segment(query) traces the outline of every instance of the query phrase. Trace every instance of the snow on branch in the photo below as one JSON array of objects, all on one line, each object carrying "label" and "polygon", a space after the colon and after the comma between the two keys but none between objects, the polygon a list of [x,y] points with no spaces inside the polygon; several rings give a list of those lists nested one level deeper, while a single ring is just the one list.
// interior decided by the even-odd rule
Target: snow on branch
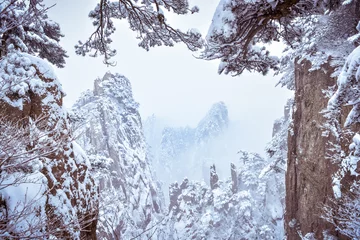
[{"label": "snow on branch", "polygon": [[352,110],[347,117],[345,124],[347,126],[360,121],[360,73],[360,47],[356,47],[353,51],[348,57],[344,66],[339,76],[337,81],[338,89],[329,101],[328,106],[328,111],[334,111],[345,105],[349,105],[353,106]]},{"label": "snow on branch", "polygon": [[47,7],[43,2],[43,0],[4,0],[0,2],[0,59],[9,53],[9,46],[12,46],[21,51],[47,60],[58,67],[64,67],[66,55],[66,52],[59,44],[60,39],[63,35],[60,30],[59,24],[48,19],[47,12],[53,6]]},{"label": "snow on branch", "polygon": [[178,42],[183,42],[191,51],[195,51],[199,49],[203,46],[203,41],[199,32],[193,29],[186,32],[174,28],[167,23],[162,7],[170,12],[170,10],[179,15],[184,15],[188,13],[194,13],[198,11],[198,7],[189,8],[188,0],[150,0],[139,2],[131,0],[120,0],[116,1],[100,0],[100,2],[93,11],[89,12],[89,17],[93,19],[93,24],[96,28],[95,30],[85,42],[80,41],[75,47],[77,54],[84,56],[88,54],[93,57],[100,55],[104,55],[104,63],[110,65],[116,64],[110,59],[116,55],[116,51],[110,47],[112,40],[111,36],[116,30],[113,20],[120,19],[118,20],[127,19],[130,29],[138,33],[138,38],[140,41],[139,46],[147,50],[151,47],[159,46],[163,45],[168,46],[172,46]]},{"label": "snow on branch", "polygon": [[335,226],[337,231],[346,236],[352,239],[360,239],[360,207],[359,209],[360,202],[359,200],[360,194],[358,186],[354,191],[350,191],[345,194],[343,198],[334,200],[335,199],[330,199],[327,204],[323,205],[324,211],[322,218],[331,223]]},{"label": "snow on branch", "polygon": [[[49,157],[57,152],[68,139],[64,137],[53,141],[48,137],[58,131],[47,125],[46,117],[40,117],[34,120],[25,119],[21,119],[15,122],[10,122],[5,116],[0,119],[0,231],[0,238],[19,238],[23,239],[44,238],[48,238],[51,236],[61,235],[64,228],[60,226],[60,219],[48,219],[51,209],[45,209],[48,200],[47,196],[52,189],[48,189],[48,180],[43,173],[43,158]],[[29,123],[24,125],[24,122]]]},{"label": "snow on branch", "polygon": [[306,16],[316,13],[323,13],[324,9],[328,9],[334,4],[326,4],[325,1],[301,0],[281,0],[277,1],[263,0],[248,1],[222,0],[219,4],[213,18],[212,24],[208,32],[206,49],[200,57],[207,60],[220,59],[219,73],[237,75],[241,74],[244,70],[255,71],[265,74],[271,69],[276,71],[279,70],[279,59],[272,55],[266,50],[265,45],[274,41],[283,41],[291,47],[293,42],[297,40],[301,36],[301,32],[299,28],[292,23],[295,18]]}]

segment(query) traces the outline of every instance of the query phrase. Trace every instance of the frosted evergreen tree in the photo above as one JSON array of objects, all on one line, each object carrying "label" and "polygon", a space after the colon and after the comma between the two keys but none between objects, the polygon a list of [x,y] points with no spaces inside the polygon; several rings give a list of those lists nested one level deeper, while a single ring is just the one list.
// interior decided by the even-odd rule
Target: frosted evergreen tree
[{"label": "frosted evergreen tree", "polygon": [[[222,0],[219,4],[213,18],[213,22],[209,30],[207,37],[207,46],[202,56],[206,60],[220,59],[219,73],[223,73],[235,75],[241,74],[244,70],[255,71],[265,74],[271,69],[276,71],[280,69],[280,60],[270,55],[264,45],[275,41],[282,41],[287,44],[290,48],[301,48],[304,43],[308,44],[309,41],[303,41],[302,37],[307,33],[315,31],[317,26],[314,16],[320,16],[337,8],[346,1],[320,1],[306,0],[270,1],[264,0],[248,1]],[[310,42],[315,43],[314,37]]]},{"label": "frosted evergreen tree", "polygon": [[66,51],[59,45],[60,38],[64,36],[61,32],[59,24],[49,19],[46,12],[50,7],[46,7],[42,0],[5,0],[0,2],[0,57],[3,57],[13,49],[39,57],[47,60],[58,67],[64,67],[66,55]]}]

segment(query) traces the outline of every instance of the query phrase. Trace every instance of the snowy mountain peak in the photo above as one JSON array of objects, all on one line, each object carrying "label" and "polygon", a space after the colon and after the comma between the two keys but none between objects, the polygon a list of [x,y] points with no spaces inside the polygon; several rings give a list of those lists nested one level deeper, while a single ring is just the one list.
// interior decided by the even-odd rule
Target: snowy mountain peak
[{"label": "snowy mountain peak", "polygon": [[228,125],[229,121],[228,112],[226,105],[222,102],[219,102],[212,105],[212,106],[205,117],[200,121],[197,127],[196,135],[196,139],[198,140],[205,139],[212,136],[216,136],[222,132]]},{"label": "snowy mountain peak", "polygon": [[216,118],[219,122],[228,122],[228,110],[224,102],[221,101],[214,104],[212,106],[205,117],[199,124],[200,125],[203,121]]},{"label": "snowy mountain peak", "polygon": [[[162,208],[161,195],[157,190],[157,183],[153,178],[148,160],[140,115],[137,109],[138,105],[133,99],[131,85],[128,79],[121,75],[108,72],[101,78],[95,79],[94,90],[85,92],[74,106],[74,113],[84,118],[84,123],[79,130],[81,134],[78,139],[79,143],[85,150],[93,167],[93,175],[99,182],[100,197],[102,205],[97,229],[99,239],[130,239],[139,234],[157,221]],[[144,239],[150,238],[144,233]]]},{"label": "snowy mountain peak", "polygon": [[125,103],[128,107],[138,108],[138,104],[134,101],[132,93],[132,89],[130,81],[126,77],[122,75],[117,73],[113,74],[111,72],[107,72],[102,78],[97,78],[94,82],[94,90],[93,92],[94,96],[105,96],[109,97],[114,98],[119,102]]}]

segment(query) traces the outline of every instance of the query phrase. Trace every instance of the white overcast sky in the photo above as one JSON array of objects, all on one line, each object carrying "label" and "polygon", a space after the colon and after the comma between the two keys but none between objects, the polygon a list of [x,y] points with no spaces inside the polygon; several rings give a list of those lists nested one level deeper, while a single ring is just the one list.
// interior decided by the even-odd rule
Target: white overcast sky
[{"label": "white overcast sky", "polygon": [[[251,133],[243,136],[249,140],[249,145],[244,147],[252,151],[261,151],[271,137],[273,120],[282,116],[284,103],[291,95],[290,91],[279,87],[274,88],[278,78],[271,74],[264,76],[257,74],[246,73],[239,77],[234,77],[217,74],[217,62],[210,62],[194,58],[192,53],[184,45],[179,44],[174,47],[160,47],[154,48],[147,52],[137,46],[136,34],[128,29],[126,21],[119,22],[116,33],[113,38],[114,46],[118,53],[114,59],[118,64],[114,67],[107,67],[102,62],[102,58],[95,58],[77,56],[74,52],[74,46],[78,40],[85,40],[93,30],[91,20],[87,17],[89,12],[96,4],[98,0],[45,0],[46,4],[57,4],[49,13],[50,18],[58,22],[65,36],[61,42],[69,55],[65,69],[55,69],[67,95],[64,101],[66,107],[70,107],[84,90],[93,88],[93,80],[97,77],[102,77],[106,71],[117,72],[126,76],[131,81],[135,98],[140,104],[140,112],[143,119],[152,114],[165,119],[177,126],[195,126],[206,113],[213,103],[223,100],[228,107],[230,119],[240,121],[247,130],[252,129]],[[199,6],[201,13],[177,17],[169,17],[174,26],[185,30],[189,28],[198,28],[203,35],[206,33],[219,0],[190,0],[190,3]],[[165,17],[169,15],[165,11]]]}]

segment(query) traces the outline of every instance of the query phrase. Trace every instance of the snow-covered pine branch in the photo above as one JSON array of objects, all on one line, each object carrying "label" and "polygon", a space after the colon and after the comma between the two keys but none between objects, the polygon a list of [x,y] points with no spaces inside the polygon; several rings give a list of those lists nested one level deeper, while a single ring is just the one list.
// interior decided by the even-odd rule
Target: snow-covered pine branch
[{"label": "snow-covered pine branch", "polygon": [[12,46],[16,49],[21,51],[47,60],[58,67],[64,67],[66,55],[66,51],[59,45],[60,38],[63,37],[59,24],[49,19],[46,13],[49,8],[43,2],[43,0],[2,0],[0,4],[0,58],[4,57],[9,51],[8,47]]},{"label": "snow-covered pine branch", "polygon": [[296,24],[298,20],[314,14],[323,14],[327,10],[331,10],[336,8],[340,5],[342,1],[324,1],[302,0],[281,0],[277,1],[263,0],[248,1],[244,0],[239,1],[233,0],[222,0],[219,4],[206,38],[207,42],[206,48],[201,57],[207,60],[220,59],[219,73],[237,75],[241,74],[244,70],[255,71],[265,74],[270,70],[278,71],[280,66],[278,57],[271,56],[265,45],[275,41],[282,41],[293,49],[299,43],[304,32],[304,25]]},{"label": "snow-covered pine branch", "polygon": [[96,6],[94,10],[89,13],[89,17],[93,19],[93,23],[95,30],[85,42],[80,41],[75,47],[77,54],[84,56],[87,55],[94,57],[100,55],[104,55],[104,63],[110,65],[116,64],[110,60],[116,54],[116,50],[111,48],[112,36],[116,29],[114,24],[114,20],[119,20],[126,19],[129,24],[129,28],[138,33],[139,46],[147,50],[151,47],[160,46],[172,46],[178,42],[183,42],[192,51],[200,49],[203,45],[203,41],[200,33],[196,30],[192,29],[186,32],[184,32],[171,26],[166,20],[166,16],[162,9],[167,10],[179,15],[184,15],[190,13],[194,13],[198,11],[198,7],[189,8],[189,4],[187,0],[148,0],[139,2],[132,0],[120,0],[116,1],[104,0],[100,0],[100,3]]}]

